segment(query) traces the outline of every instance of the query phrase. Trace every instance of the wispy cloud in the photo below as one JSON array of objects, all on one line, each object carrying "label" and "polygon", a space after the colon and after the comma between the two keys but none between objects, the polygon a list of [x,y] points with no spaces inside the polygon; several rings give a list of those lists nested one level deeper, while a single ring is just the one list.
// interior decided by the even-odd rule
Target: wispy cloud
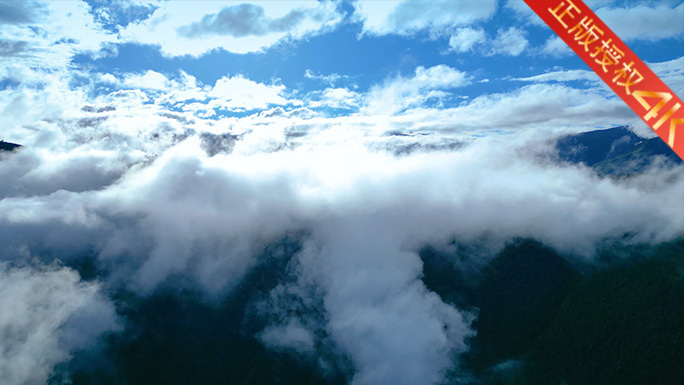
[{"label": "wispy cloud", "polygon": [[121,40],[146,44],[160,45],[162,52],[167,55],[174,56],[190,55],[199,56],[216,49],[223,49],[230,52],[243,53],[258,51],[269,47],[283,40],[295,40],[314,35],[330,29],[342,21],[342,17],[332,2],[284,2],[256,1],[248,3],[225,6],[221,3],[204,2],[201,7],[191,3],[167,3],[158,9],[147,19],[130,24],[121,30]]},{"label": "wispy cloud", "polygon": [[75,271],[54,266],[44,267],[12,267],[4,262],[0,262],[0,309],[2,313],[0,320],[0,344],[3,348],[0,354],[0,376],[6,384],[34,384],[45,383],[55,364],[67,359],[71,350],[77,348],[86,348],[93,343],[93,339],[103,331],[117,329],[117,324],[113,305],[99,293],[99,285],[95,283],[83,283]]},{"label": "wispy cloud", "polygon": [[355,17],[363,23],[363,34],[382,35],[390,34],[409,35],[425,31],[435,36],[448,35],[455,27],[467,26],[475,22],[487,19],[492,16],[496,8],[496,1],[482,1],[478,2],[466,1],[437,1],[428,3],[405,1],[357,1],[355,5]]}]

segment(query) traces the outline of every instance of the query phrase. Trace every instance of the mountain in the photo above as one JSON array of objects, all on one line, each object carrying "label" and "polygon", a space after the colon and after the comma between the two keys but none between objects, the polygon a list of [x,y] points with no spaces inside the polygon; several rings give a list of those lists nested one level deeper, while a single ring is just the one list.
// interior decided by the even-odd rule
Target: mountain
[{"label": "mountain", "polygon": [[684,377],[684,327],[684,309],[681,305],[684,294],[684,240],[680,240],[653,248],[644,255],[638,252],[628,259],[586,275],[569,293],[559,308],[552,322],[538,336],[526,355],[525,377],[527,385],[564,383],[571,384],[681,384]]},{"label": "mountain", "polygon": [[645,139],[635,134],[625,126],[593,131],[563,137],[557,141],[558,161],[576,164],[584,164],[592,168],[601,176],[627,177],[641,173],[658,162],[671,166],[684,163],[660,138]]},{"label": "mountain", "polygon": [[[477,333],[469,340],[470,351],[462,356],[462,367],[473,372],[478,379],[468,385],[629,384],[680,384],[684,374],[684,328],[684,307],[680,306],[684,295],[684,238],[672,242],[650,246],[611,248],[603,251],[611,262],[604,264],[568,259],[549,247],[531,239],[513,240],[482,269],[475,283],[464,288],[463,276],[453,267],[458,263],[455,257],[425,249],[420,254],[424,264],[423,281],[428,289],[435,292],[445,301],[458,304],[462,308],[479,309],[473,326]],[[456,380],[446,383],[462,383]]]},{"label": "mountain", "polygon": [[0,140],[0,151],[12,151],[17,148],[20,147],[21,147],[21,145],[9,142],[6,142],[2,140]]},{"label": "mountain", "polygon": [[[113,290],[112,297],[119,313],[125,320],[122,329],[103,336],[101,345],[73,352],[71,359],[56,366],[46,385],[70,384],[75,385],[107,384],[111,385],[160,384],[166,385],[207,384],[271,384],[276,385],[301,384],[342,385],[349,382],[345,361],[337,356],[332,348],[321,343],[317,344],[315,354],[299,352],[294,349],[270,349],[261,341],[261,332],[274,320],[272,315],[265,314],[263,302],[275,287],[289,279],[287,267],[291,260],[301,249],[302,234],[294,234],[267,246],[257,259],[261,262],[253,267],[240,284],[224,298],[211,301],[199,290],[191,285],[184,286],[182,278],[172,280],[149,296],[141,296],[123,287]],[[83,266],[87,271],[95,270],[97,274],[105,274],[93,260],[91,264],[80,261],[74,267],[82,274]],[[309,310],[308,318],[324,317],[313,310]]]}]

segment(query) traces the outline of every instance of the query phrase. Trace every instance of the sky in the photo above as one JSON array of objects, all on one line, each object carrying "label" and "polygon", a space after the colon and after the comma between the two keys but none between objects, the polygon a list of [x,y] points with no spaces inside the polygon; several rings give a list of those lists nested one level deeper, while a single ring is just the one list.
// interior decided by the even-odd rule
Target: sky
[{"label": "sky", "polygon": [[[0,193],[0,330],[17,331],[0,334],[0,377],[10,384],[43,384],[55,364],[67,359],[74,348],[86,346],[100,333],[122,327],[107,292],[120,284],[146,296],[174,276],[183,275],[211,296],[226,295],[253,265],[264,244],[297,230],[309,234],[293,268],[298,279],[278,289],[294,291],[306,303],[305,288],[314,285],[322,294],[327,323],[318,325],[354,364],[353,384],[432,384],[441,381],[455,354],[465,351],[474,315],[444,303],[420,282],[422,267],[416,251],[426,243],[445,246],[452,240],[486,244],[494,253],[511,237],[529,235],[578,258],[591,258],[599,242],[629,234],[635,242],[664,242],[684,235],[684,173],[682,167],[652,169],[633,179],[619,181],[595,176],[587,167],[552,163],[553,140],[564,135],[625,125],[644,137],[656,136],[522,1],[179,1],[0,1],[0,139],[25,146],[15,153],[0,155]],[[677,95],[684,97],[684,1],[601,1],[586,2]],[[306,320],[288,316],[261,333],[264,345],[307,351],[318,337]],[[64,264],[83,254],[94,255],[109,275],[86,281]]]}]

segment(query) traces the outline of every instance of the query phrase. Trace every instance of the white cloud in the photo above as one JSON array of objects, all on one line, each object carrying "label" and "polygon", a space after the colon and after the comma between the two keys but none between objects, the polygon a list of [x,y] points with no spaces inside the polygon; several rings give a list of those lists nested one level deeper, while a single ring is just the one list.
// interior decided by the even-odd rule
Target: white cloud
[{"label": "white cloud", "polygon": [[545,43],[541,49],[543,53],[556,57],[570,56],[574,54],[572,50],[560,37],[556,36],[550,36]]},{"label": "white cloud", "polygon": [[336,82],[337,82],[341,79],[346,79],[350,77],[346,75],[342,75],[334,73],[327,75],[319,74],[315,73],[309,69],[307,69],[304,74],[305,78],[310,79],[315,79],[320,80],[330,85],[330,87],[334,87]]},{"label": "white cloud", "polygon": [[420,2],[406,1],[355,1],[355,18],[363,23],[363,33],[375,35],[397,34],[404,35],[411,35],[423,31],[427,31],[434,36],[448,35],[456,27],[469,25],[475,22],[485,20],[494,14],[496,7],[496,1],[441,1]]},{"label": "white cloud", "polygon": [[314,350],[314,338],[309,330],[303,327],[299,321],[291,319],[285,325],[277,325],[268,327],[260,334],[260,338],[263,343],[270,347],[281,348],[288,348],[310,352]]},{"label": "white cloud", "polygon": [[[527,21],[540,26],[544,26],[546,25],[542,19],[538,16],[535,13],[530,6],[526,4],[524,0],[505,0],[505,7],[511,9],[519,15],[526,19]],[[598,6],[605,5],[615,2],[615,0],[587,0],[583,2],[588,5],[590,8],[595,10]]]},{"label": "white cloud", "polygon": [[[521,78],[514,78],[510,80],[537,82],[563,82],[583,80],[594,83],[593,87],[599,87],[606,90],[608,89],[603,83],[601,79],[592,70],[560,70],[558,71],[552,71],[542,74]],[[658,63],[646,63],[658,76],[664,82],[678,95],[684,94],[684,56],[680,58]]]},{"label": "white cloud", "polygon": [[[126,77],[123,82],[126,86],[146,89],[161,90],[166,90],[170,86],[168,79],[162,74],[152,70],[148,70],[144,75],[136,74],[131,74]],[[110,78],[105,79],[110,81]]]},{"label": "white cloud", "polygon": [[[143,5],[157,7],[149,18],[134,21],[120,28],[118,33],[113,33],[105,28],[100,22],[113,23],[110,13],[104,8],[98,8],[95,12],[95,19],[87,3],[79,1],[42,2],[40,7],[12,7],[6,12],[8,20],[3,26],[4,43],[0,48],[6,55],[11,54],[11,62],[28,64],[33,67],[54,68],[65,67],[75,53],[88,53],[94,56],[106,56],[116,49],[116,43],[140,43],[160,46],[163,54],[170,56],[191,55],[198,56],[216,49],[224,49],[231,52],[243,53],[260,51],[280,42],[300,39],[330,30],[343,20],[332,1],[311,2],[305,1],[289,2],[256,1],[249,4],[205,2],[168,2]],[[253,10],[246,15],[256,16],[247,21],[240,12],[243,8]],[[31,20],[31,25],[26,24],[26,20]],[[248,32],[238,34],[241,29]]]},{"label": "white cloud", "polygon": [[473,50],[476,45],[483,46],[482,52],[488,56],[497,55],[514,56],[518,56],[529,46],[529,42],[526,38],[526,32],[521,29],[514,27],[509,27],[507,30],[499,29],[495,38],[488,38],[483,29],[463,28],[459,29],[450,37],[449,44],[449,51],[461,53]]},{"label": "white cloud", "polygon": [[341,21],[341,15],[337,13],[335,4],[329,1],[318,2],[298,1],[285,2],[255,1],[245,4],[204,1],[202,2],[168,2],[161,5],[148,19],[132,24],[121,30],[121,39],[126,42],[137,42],[143,44],[160,45],[163,54],[170,56],[190,55],[198,56],[216,49],[223,49],[230,52],[241,53],[260,51],[282,41],[299,39],[331,29]]},{"label": "white cloud", "polygon": [[298,101],[285,99],[281,94],[285,91],[284,85],[266,85],[255,82],[240,75],[236,75],[232,77],[223,77],[217,80],[211,91],[207,92],[209,97],[217,98],[209,104],[219,108],[234,109],[245,109],[249,110],[259,108],[266,108],[271,105],[300,104]]},{"label": "white cloud", "polygon": [[95,23],[91,14],[88,13],[88,5],[84,2],[45,2],[51,14],[51,19],[50,23],[44,26],[50,39],[71,39],[76,42],[70,43],[77,51],[99,51],[103,44],[116,41],[116,36],[104,30]]},{"label": "white cloud", "polygon": [[44,68],[54,70],[60,69],[68,65],[71,58],[77,53],[86,53],[97,54],[104,45],[118,41],[116,36],[102,29],[88,12],[88,7],[85,2],[77,1],[56,1],[58,2],[25,3],[26,7],[15,6],[10,2],[10,8],[14,9],[7,17],[18,19],[27,8],[31,8],[24,21],[19,23],[8,23],[2,26],[2,36],[6,44],[13,44],[12,49],[5,48],[4,66],[19,65],[27,65],[34,68]]},{"label": "white cloud", "polygon": [[270,19],[266,17],[262,6],[253,4],[244,3],[236,5],[232,5],[222,8],[218,13],[204,15],[200,21],[179,27],[178,32],[182,37],[193,38],[211,35],[217,35],[238,37],[253,36],[262,36],[271,33],[281,33],[296,29],[306,19],[310,17],[316,18],[321,15],[310,15],[308,11],[297,9],[290,10],[287,14],[279,18]]},{"label": "white cloud", "polygon": [[[543,20],[522,0],[506,0],[505,5],[508,8],[512,10],[519,16],[530,23],[539,26],[546,26]],[[590,9],[595,10],[601,6],[607,6],[617,2],[614,0],[585,0],[584,3],[588,5]]]},{"label": "white cloud", "polygon": [[[438,110],[434,109],[409,111],[404,118],[414,123],[415,130],[423,126],[425,130],[445,130],[469,132],[473,134],[484,129],[528,129],[546,127],[582,126],[587,127],[608,127],[617,122],[630,122],[640,119],[627,106],[610,92],[605,92],[601,89],[578,89],[556,84],[534,84],[520,88],[514,92],[485,95],[473,99],[469,102],[453,108]],[[427,116],[431,116],[428,124]]]},{"label": "white cloud", "polygon": [[680,3],[677,7],[673,7],[667,4],[660,4],[653,6],[649,4],[641,4],[631,7],[605,7],[597,9],[595,12],[600,19],[623,40],[639,40],[655,41],[667,38],[677,38],[681,39],[684,34],[684,4]]},{"label": "white cloud", "polygon": [[586,81],[597,82],[602,80],[592,71],[588,70],[566,70],[564,71],[555,71],[524,78],[514,78],[511,80],[535,82],[562,82],[583,80]]},{"label": "white cloud", "polygon": [[36,385],[45,383],[54,365],[68,358],[71,349],[87,347],[99,333],[116,327],[115,316],[112,304],[102,298],[98,292],[99,288],[97,284],[80,282],[78,274],[69,269],[52,267],[38,268],[22,267],[24,268],[9,267],[7,263],[0,262],[0,347],[0,377],[6,385]]},{"label": "white cloud", "polygon": [[346,88],[327,88],[318,95],[317,100],[309,101],[309,106],[313,108],[324,106],[324,107],[339,108],[350,108],[359,106],[361,99],[361,94]]},{"label": "white cloud", "polygon": [[427,68],[421,66],[416,68],[413,78],[406,78],[401,76],[388,80],[384,84],[372,87],[367,98],[367,106],[364,107],[367,112],[392,114],[408,107],[417,106],[431,98],[439,99],[448,95],[442,90],[446,90],[467,85],[470,81],[465,73],[443,64]]},{"label": "white cloud", "polygon": [[334,217],[315,230],[317,243],[325,246],[318,247],[312,242],[300,253],[299,258],[304,274],[319,282],[325,292],[325,307],[330,320],[327,328],[332,337],[351,358],[357,369],[351,384],[432,384],[441,381],[446,369],[452,365],[450,358],[453,354],[466,350],[464,339],[471,334],[468,317],[442,302],[436,294],[428,292],[418,279],[421,273],[421,263],[416,254],[401,250],[401,241],[392,231],[384,232],[378,225],[394,227],[382,219],[376,223],[364,214],[347,218]]},{"label": "white cloud", "polygon": [[[156,104],[173,106],[197,115],[209,113],[213,114],[215,109],[234,110],[246,110],[263,109],[273,105],[300,105],[301,101],[294,99],[288,99],[284,96],[287,92],[285,85],[268,85],[256,82],[239,74],[232,76],[225,76],[217,79],[213,86],[202,85],[195,77],[182,71],[174,78],[149,69],[146,73],[123,73],[119,79],[110,74],[102,75],[99,80],[114,85],[127,92],[143,92],[146,98],[152,99]],[[203,101],[200,103],[189,103],[190,100]]]},{"label": "white cloud", "polygon": [[455,31],[450,38],[449,45],[450,50],[456,52],[466,52],[471,50],[474,45],[484,43],[486,40],[486,35],[482,29],[462,28]]},{"label": "white cloud", "polygon": [[[675,93],[681,97],[684,93],[684,56],[680,58],[658,63],[646,63],[662,81],[672,89]],[[607,90],[602,81],[592,70],[560,70],[523,78],[514,78],[510,80],[537,82],[562,82],[582,80],[594,83],[593,87],[598,87]]]},{"label": "white cloud", "polygon": [[462,86],[468,83],[465,74],[446,65],[439,65],[428,68],[417,67],[415,71],[415,75],[410,82],[420,88],[431,88],[438,89],[458,87]]},{"label": "white cloud", "polygon": [[647,63],[647,64],[665,84],[671,88],[680,98],[684,98],[684,56],[679,58],[664,62],[656,63]]},{"label": "white cloud", "polygon": [[199,100],[206,100],[209,96],[210,88],[199,83],[195,77],[182,71],[175,77],[170,78],[163,74],[152,70],[148,70],[144,74],[134,73],[126,73],[121,76],[121,81],[110,74],[106,74],[101,77],[101,80],[107,83],[112,83],[123,89],[142,90],[148,94],[157,103],[165,103],[171,105],[179,105],[183,106],[185,102],[192,99]]},{"label": "white cloud", "polygon": [[544,25],[544,23],[526,3],[522,0],[506,0],[505,5],[507,8],[511,9],[521,16],[525,18],[529,21],[535,24],[540,25]]},{"label": "white cloud", "polygon": [[[682,166],[669,171],[654,169],[639,179],[624,181],[597,178],[587,168],[540,162],[533,154],[553,151],[547,141],[560,134],[639,119],[621,101],[596,91],[555,84],[532,84],[510,93],[484,95],[451,107],[436,107],[424,101],[445,99],[451,90],[469,83],[467,74],[446,65],[419,67],[409,76],[396,76],[363,94],[332,87],[322,96],[331,101],[357,96],[366,109],[347,116],[328,118],[306,109],[292,109],[284,85],[264,85],[240,76],[224,77],[208,90],[189,75],[173,78],[161,73],[124,74],[114,80],[123,87],[105,96],[91,97],[87,88],[72,88],[62,74],[38,75],[30,82],[47,86],[0,92],[0,105],[8,130],[25,147],[16,153],[1,155],[0,179],[14,182],[0,186],[0,259],[17,250],[54,252],[64,261],[89,251],[112,271],[106,279],[122,283],[142,294],[151,292],[170,277],[180,275],[212,293],[225,293],[241,282],[265,244],[294,231],[307,231],[307,241],[291,273],[320,292],[326,317],[319,326],[354,363],[354,383],[435,383],[452,363],[453,355],[466,349],[470,315],[448,305],[426,289],[420,279],[422,265],[415,251],[427,243],[471,242],[489,233],[492,253],[509,237],[531,236],[566,252],[590,257],[597,241],[633,234],[633,242],[659,242],[683,235]],[[236,109],[276,107],[247,116],[211,120],[180,113],[158,102],[175,83],[217,99],[216,105]],[[319,342],[309,323],[286,317],[263,332],[262,341],[273,346],[307,349]],[[44,303],[68,303],[51,300],[67,289],[77,293],[88,292],[70,270],[59,270],[59,279],[38,272],[26,291],[44,293],[41,284],[57,282]],[[462,148],[442,147],[395,156],[396,144],[425,143],[445,145],[462,140]],[[208,155],[201,135],[208,133],[233,142]],[[48,332],[75,313],[65,311],[44,318]],[[0,302],[24,298],[14,292],[22,285],[9,284],[10,296],[0,296]],[[52,350],[48,339],[49,360],[62,360],[66,350]],[[677,77],[676,62],[655,63]]]},{"label": "white cloud", "polygon": [[518,56],[526,49],[529,44],[528,40],[525,37],[525,31],[515,27],[511,27],[506,30],[499,29],[496,37],[492,42],[492,54],[500,54],[510,56]]},{"label": "white cloud", "polygon": [[[668,38],[681,38],[684,34],[684,4],[673,1],[642,3],[644,4],[617,3],[613,1],[598,0],[594,1],[586,1],[587,5],[592,9],[601,20],[624,41],[639,40],[656,41]],[[573,55],[572,51],[558,36],[551,36],[542,48],[542,52],[558,57]],[[544,22],[521,0],[508,0],[505,5],[510,8],[530,22],[535,25],[544,26]]]},{"label": "white cloud", "polygon": [[105,74],[100,75],[100,81],[106,83],[115,84],[118,82],[117,78],[113,75],[109,73],[105,73]]}]

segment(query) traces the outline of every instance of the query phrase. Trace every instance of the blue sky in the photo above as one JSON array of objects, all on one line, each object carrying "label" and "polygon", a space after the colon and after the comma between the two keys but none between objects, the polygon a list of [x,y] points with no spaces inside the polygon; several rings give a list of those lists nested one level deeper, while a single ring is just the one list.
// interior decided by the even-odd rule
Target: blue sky
[{"label": "blue sky", "polygon": [[[82,3],[76,1],[44,3],[18,2],[3,3],[8,15],[1,28],[6,59],[0,85],[6,89],[23,81],[9,70],[23,67],[35,71],[72,71],[72,85],[88,83],[91,96],[102,96],[117,90],[137,89],[149,95],[165,93],[173,80],[191,79],[197,87],[216,87],[222,78],[228,90],[197,94],[191,99],[167,101],[167,107],[207,118],[247,116],[272,107],[304,108],[329,117],[363,112],[371,102],[372,89],[376,96],[404,80],[405,85],[393,90],[395,98],[416,100],[392,109],[394,114],[421,107],[445,109],[462,106],[479,97],[513,94],[528,85],[557,83],[576,89],[602,89],[591,74],[578,72],[560,77],[548,75],[546,81],[528,79],[546,73],[560,75],[569,70],[587,71],[587,67],[520,1],[462,1],[278,2],[250,3],[232,2],[94,1]],[[648,63],[662,63],[664,80],[681,94],[684,47],[684,6],[681,1],[603,1],[588,2],[598,15],[625,40],[635,53]],[[201,111],[182,106],[187,103],[216,101]],[[417,69],[434,69],[424,76],[435,78],[419,83]],[[239,97],[259,97],[264,103],[240,103]],[[231,98],[234,102],[226,104],[217,100]],[[439,82],[455,75],[459,80]],[[606,124],[621,124],[618,120]]]}]

